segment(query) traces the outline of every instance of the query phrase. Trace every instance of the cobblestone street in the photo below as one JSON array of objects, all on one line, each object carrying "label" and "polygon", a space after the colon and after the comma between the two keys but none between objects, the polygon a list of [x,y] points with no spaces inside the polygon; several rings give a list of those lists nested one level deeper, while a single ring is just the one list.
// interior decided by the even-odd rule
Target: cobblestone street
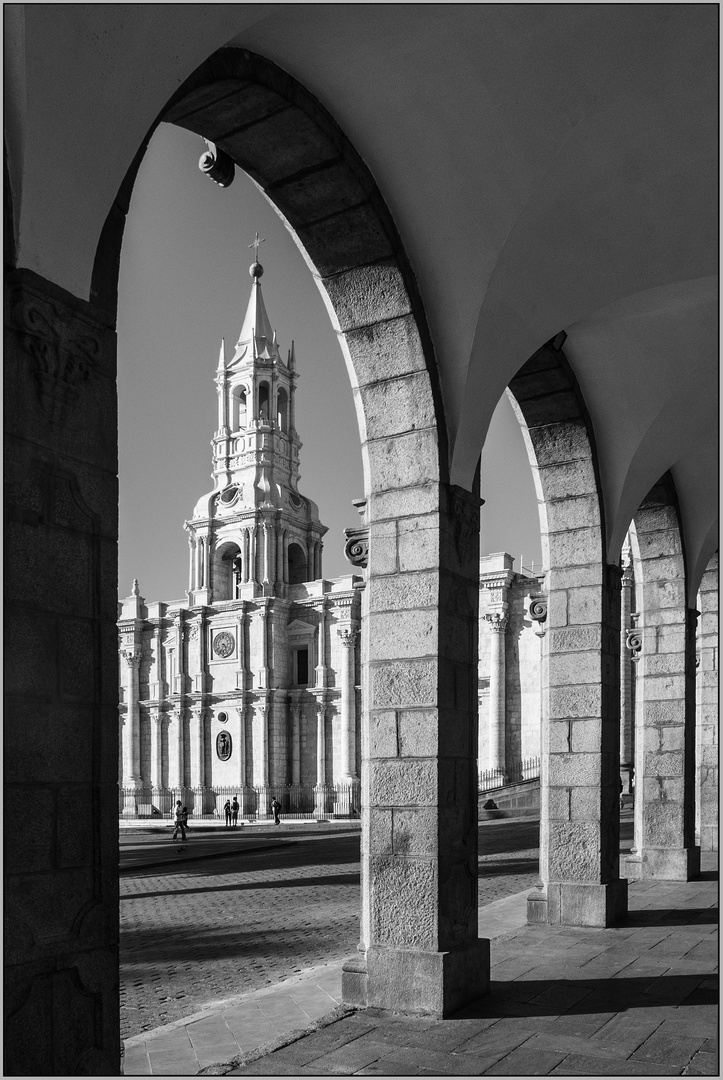
[{"label": "cobblestone street", "polygon": [[[211,1003],[273,985],[318,965],[342,961],[355,953],[359,929],[359,830],[336,826],[310,832],[304,827],[254,829],[242,837],[211,833],[214,842],[228,843],[231,854],[151,868],[125,869],[121,874],[121,1038],[127,1038],[187,1016]],[[532,888],[538,879],[539,823],[535,820],[488,820],[479,826],[479,907]],[[166,829],[121,834],[121,850],[137,849],[144,843],[171,852]],[[628,811],[621,822],[621,849],[628,847],[632,836],[632,816]],[[264,850],[248,850],[249,845],[276,844]],[[480,936],[485,936],[483,915],[480,920]],[[192,854],[196,833],[187,850]]]},{"label": "cobblestone street", "polygon": [[[122,1039],[176,1020],[214,1001],[259,989],[319,964],[342,960],[354,953],[359,933],[359,830],[310,834],[299,828],[254,830],[254,841],[286,841],[286,845],[259,851],[246,851],[170,866],[127,871],[121,874],[121,1035]],[[480,827],[480,906],[529,887],[537,880],[537,821],[494,821]]]}]

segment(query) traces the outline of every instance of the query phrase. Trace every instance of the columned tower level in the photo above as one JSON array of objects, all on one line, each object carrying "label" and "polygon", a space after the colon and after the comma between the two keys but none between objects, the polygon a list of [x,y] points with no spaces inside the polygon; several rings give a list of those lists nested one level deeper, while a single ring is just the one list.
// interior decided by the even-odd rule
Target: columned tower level
[{"label": "columned tower level", "polygon": [[216,377],[219,410],[217,430],[212,440],[214,489],[198,501],[191,520],[185,523],[190,545],[189,603],[194,606],[259,596],[286,597],[288,585],[322,578],[322,538],[327,530],[319,521],[317,505],[298,492],[300,440],[293,424],[296,375],[293,341],[285,363],[269,320],[261,290],[262,267],[256,260],[250,268],[253,283],[244,322],[232,355],[228,355],[222,340]]}]

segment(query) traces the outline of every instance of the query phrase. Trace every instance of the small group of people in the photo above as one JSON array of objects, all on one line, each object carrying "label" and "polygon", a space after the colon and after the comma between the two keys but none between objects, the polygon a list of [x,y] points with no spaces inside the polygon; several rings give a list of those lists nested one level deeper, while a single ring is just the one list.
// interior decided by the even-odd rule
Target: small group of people
[{"label": "small group of people", "polygon": [[240,806],[237,795],[235,795],[232,802],[228,799],[224,805],[224,809],[225,823],[226,827],[236,827],[238,823],[238,817]]}]

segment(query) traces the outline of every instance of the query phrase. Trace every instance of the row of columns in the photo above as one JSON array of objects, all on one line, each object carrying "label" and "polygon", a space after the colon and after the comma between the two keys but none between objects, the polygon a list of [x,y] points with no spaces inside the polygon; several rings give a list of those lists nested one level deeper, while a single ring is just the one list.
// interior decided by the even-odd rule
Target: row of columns
[{"label": "row of columns", "polygon": [[[128,789],[150,786],[158,790],[185,786],[198,787],[210,786],[212,778],[206,776],[205,763],[207,706],[192,706],[188,709],[189,729],[189,761],[186,769],[184,746],[184,729],[182,712],[175,710],[169,713],[156,709],[151,710],[150,776],[143,778],[140,761],[140,712],[137,699],[129,698],[123,720],[123,761],[131,763],[131,770],[123,775],[121,786]],[[238,784],[247,786],[246,728],[249,711],[251,715],[251,729],[253,745],[258,752],[253,755],[252,786],[265,787],[270,783],[269,728],[270,702],[264,698],[253,705],[239,707],[240,733],[235,743],[238,754]],[[342,696],[340,706],[340,773],[332,779],[334,783],[356,782],[356,740],[353,713],[355,687],[351,686]],[[273,778],[276,783],[300,785],[301,781],[301,746],[303,703],[293,697],[288,709],[289,756],[290,776]],[[317,697],[314,703],[316,718],[316,785],[326,785],[331,779],[327,776],[326,759],[326,727],[331,703]],[[168,781],[164,783],[163,728],[168,730]]]},{"label": "row of columns", "polygon": [[[238,586],[251,583],[269,588],[289,584],[289,548],[291,544],[302,545],[297,536],[289,530],[277,528],[273,521],[264,520],[241,530],[239,553],[233,561],[234,589],[231,598],[235,597]],[[210,559],[210,536],[197,534],[189,528],[189,587],[191,591],[213,588],[216,583],[211,580]],[[307,580],[317,580],[321,577],[323,543],[319,540],[311,540],[307,546]]]}]

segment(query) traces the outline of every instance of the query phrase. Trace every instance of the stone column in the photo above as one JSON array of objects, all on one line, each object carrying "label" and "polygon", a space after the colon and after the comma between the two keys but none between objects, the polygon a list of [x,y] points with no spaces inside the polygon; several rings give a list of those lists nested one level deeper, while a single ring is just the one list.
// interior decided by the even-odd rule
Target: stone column
[{"label": "stone column", "polygon": [[140,720],[139,697],[139,671],[141,660],[141,650],[123,650],[122,654],[126,662],[128,673],[126,688],[127,697],[124,725],[123,766],[124,788],[136,788],[142,786],[140,755]]},{"label": "stone column", "polygon": [[292,751],[291,755],[292,761],[292,784],[296,786],[300,785],[301,781],[301,714],[302,706],[299,701],[293,701],[291,705],[292,742]]},{"label": "stone column", "polygon": [[255,701],[253,708],[252,734],[253,746],[253,779],[258,798],[257,815],[259,819],[267,818],[269,814],[269,715],[270,706],[266,693]]},{"label": "stone column", "polygon": [[189,779],[191,788],[203,788],[205,784],[205,737],[204,708],[199,706],[192,706],[190,712],[190,775]]},{"label": "stone column", "polygon": [[272,579],[272,556],[271,543],[272,531],[267,520],[263,521],[263,538],[264,542],[263,549],[263,586],[270,586]]},{"label": "stone column", "polygon": [[689,880],[699,872],[701,850],[694,845],[695,785],[695,628],[697,612],[687,611],[685,599],[685,569],[675,501],[666,478],[647,495],[635,516],[631,536],[635,566],[636,606],[640,614],[640,655],[636,688],[639,700],[636,737],[635,818],[634,849],[624,863],[624,873],[630,878]]},{"label": "stone column", "polygon": [[355,770],[356,752],[355,727],[355,668],[356,646],[359,639],[359,630],[355,628],[337,630],[342,643],[341,686],[341,708],[340,775],[337,779],[344,784],[356,778]]},{"label": "stone column", "polygon": [[323,699],[317,698],[315,704],[317,717],[316,734],[316,775],[315,796],[315,816],[321,817],[327,812],[329,804],[329,794],[327,786],[326,761],[326,723],[327,705]]},{"label": "stone column", "polygon": [[699,627],[698,706],[699,731],[698,790],[698,804],[700,847],[702,851],[718,851],[718,813],[719,807],[718,788],[719,750],[718,728],[719,719],[718,680],[718,610],[719,559],[717,553],[710,561],[703,576],[698,596],[701,614]]},{"label": "stone column", "polygon": [[193,535],[189,531],[189,591],[195,590],[196,586],[195,569],[196,549],[195,541]]},{"label": "stone column", "polygon": [[322,598],[317,634],[317,665],[315,671],[315,680],[314,684],[316,688],[325,688],[328,684],[328,668],[326,652],[326,630],[328,614],[328,599]]},{"label": "stone column", "polygon": [[[551,571],[547,635],[548,720],[543,729],[543,766],[541,782],[546,789],[541,804],[540,849],[544,887],[528,897],[528,921],[581,926],[610,926],[623,917],[627,909],[627,881],[619,879],[619,770],[620,570],[616,567],[595,567],[593,563],[587,570],[588,587],[563,587],[567,577]],[[599,536],[592,535],[588,549],[591,557],[599,548]],[[602,583],[592,584],[602,570]]]},{"label": "stone column", "polygon": [[[452,486],[432,484],[417,492],[405,492],[406,517],[394,519],[397,498],[370,500],[368,656],[368,721],[362,725],[362,957],[344,965],[343,1000],[380,1008],[446,1016],[489,989],[489,942],[477,936],[477,623],[479,584],[479,497]],[[382,410],[386,387],[375,392],[369,405]]]},{"label": "stone column", "polygon": [[169,787],[173,789],[181,789],[185,786],[184,763],[183,715],[181,708],[172,710],[169,717],[168,739],[169,753]]},{"label": "stone column", "polygon": [[165,789],[163,783],[163,724],[164,718],[162,712],[154,708],[151,712],[151,781],[154,792],[160,793]]},{"label": "stone column", "polygon": [[[5,613],[4,724],[5,920],[5,1074],[118,1076],[120,1059],[118,975],[118,721],[117,446],[116,341],[113,305],[85,301],[31,270],[6,268],[4,365],[5,375]],[[28,748],[29,730],[39,751]],[[44,813],[37,811],[40,791]]]},{"label": "stone column", "polygon": [[489,698],[490,703],[489,736],[489,767],[504,774],[506,761],[505,746],[506,703],[505,682],[505,658],[506,630],[508,622],[507,613],[489,612],[484,616],[490,627],[490,675]]},{"label": "stone column", "polygon": [[630,651],[628,645],[628,632],[631,628],[632,598],[634,577],[628,544],[623,548],[621,594],[621,663],[620,686],[620,777],[623,784],[623,794],[632,795],[634,707],[634,677]]}]

